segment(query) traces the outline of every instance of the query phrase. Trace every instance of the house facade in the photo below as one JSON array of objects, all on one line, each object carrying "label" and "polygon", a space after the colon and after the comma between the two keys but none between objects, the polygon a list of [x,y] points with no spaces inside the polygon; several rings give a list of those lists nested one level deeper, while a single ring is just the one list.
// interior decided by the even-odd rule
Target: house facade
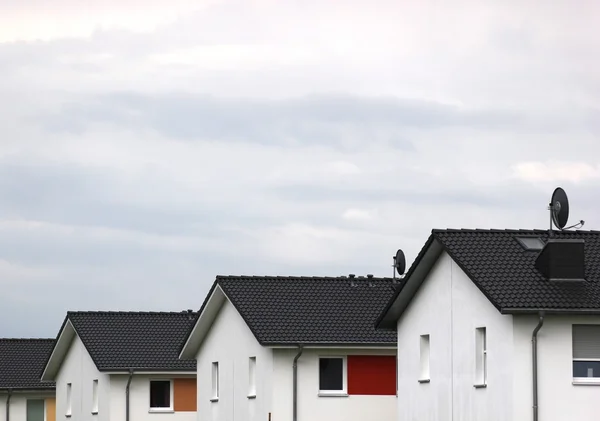
[{"label": "house facade", "polygon": [[178,359],[178,351],[194,317],[194,313],[154,312],[68,312],[43,371],[42,380],[56,381],[56,416],[61,419],[108,421],[112,420],[141,421],[150,417],[154,420],[196,421],[196,361],[186,361]]},{"label": "house facade", "polygon": [[398,406],[398,420],[472,421],[485,419],[489,421],[591,419],[597,418],[597,400],[600,396],[600,232],[579,231],[550,233],[542,230],[433,230],[430,237],[377,321],[378,328],[395,330],[398,335],[398,394],[405,399]]},{"label": "house facade", "polygon": [[393,281],[388,278],[339,277],[325,278],[293,277],[224,277],[218,276],[207,296],[180,354],[182,358],[197,358],[198,420],[237,421],[269,420],[276,421],[363,420],[372,417],[379,419],[394,419],[396,415],[396,333],[376,331],[373,324],[381,309],[393,294]]},{"label": "house facade", "polygon": [[54,339],[0,339],[0,421],[55,421],[55,384],[51,382],[40,382],[40,374],[54,343]]}]

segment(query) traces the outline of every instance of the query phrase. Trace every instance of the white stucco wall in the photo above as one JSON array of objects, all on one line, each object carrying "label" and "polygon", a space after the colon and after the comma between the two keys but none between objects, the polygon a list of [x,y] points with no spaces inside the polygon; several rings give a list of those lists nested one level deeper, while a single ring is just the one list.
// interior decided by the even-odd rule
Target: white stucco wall
[{"label": "white stucco wall", "polygon": [[[109,394],[110,390],[110,383],[108,375],[99,372],[78,336],[75,337],[56,377],[56,396],[57,420],[65,419],[66,409],[67,383],[72,383],[72,390],[71,394],[72,410],[71,419],[75,421],[108,421],[110,408]],[[92,415],[92,391],[94,379],[98,379],[98,415]]]},{"label": "white stucco wall", "polygon": [[[347,355],[396,355],[396,349],[383,350],[371,349],[309,349],[304,350],[298,361],[298,421],[353,421],[376,420],[397,420],[397,399],[395,395],[378,396],[368,395],[354,395],[341,397],[335,396],[318,396],[319,386],[319,370],[318,357],[326,355],[342,356]],[[274,364],[273,371],[274,377],[273,420],[282,421],[292,421],[293,369],[293,360],[298,351],[294,349],[274,349]]]},{"label": "white stucco wall", "polygon": [[[560,316],[546,316],[543,327],[538,334],[538,389],[539,419],[544,421],[587,420],[599,419],[600,385],[573,385],[572,368],[572,324],[600,324],[600,316],[582,316],[578,317]],[[531,335],[539,319],[535,316],[515,316],[514,321],[515,363],[514,414],[513,420],[532,420],[532,374]]]},{"label": "white stucco wall", "polygon": [[[442,254],[398,323],[398,420],[438,421],[478,421],[484,419],[488,421],[512,420],[513,410],[511,404],[513,381],[513,317],[501,315],[497,310],[446,253]],[[488,356],[488,379],[486,388],[475,389],[475,327],[486,327]],[[430,383],[419,383],[420,367],[420,336],[424,334],[430,334]]]},{"label": "white stucco wall", "polygon": [[[27,399],[44,399],[54,397],[54,391],[40,392],[23,392],[15,391],[12,395],[10,403],[10,421],[26,421],[27,417]],[[0,421],[6,421],[6,408],[7,394],[3,390],[0,394]]]},{"label": "white stucco wall", "polygon": [[[226,300],[218,314],[215,321],[200,348],[196,357],[197,358],[198,421],[266,421],[271,408],[272,389],[273,354],[271,350],[260,345],[235,308]],[[219,365],[220,396],[218,402],[211,402],[212,392],[212,361],[217,361]],[[248,399],[249,383],[249,358],[256,356],[256,399]]]},{"label": "white stucco wall", "polygon": [[[197,417],[197,412],[186,411],[184,412],[150,412],[150,380],[155,379],[194,378],[194,375],[187,375],[181,374],[171,375],[164,374],[158,375],[134,374],[130,386],[130,421],[196,421]],[[111,421],[120,421],[125,420],[126,408],[126,387],[128,379],[128,374],[112,374],[110,380],[111,386],[110,390],[111,412]]]}]

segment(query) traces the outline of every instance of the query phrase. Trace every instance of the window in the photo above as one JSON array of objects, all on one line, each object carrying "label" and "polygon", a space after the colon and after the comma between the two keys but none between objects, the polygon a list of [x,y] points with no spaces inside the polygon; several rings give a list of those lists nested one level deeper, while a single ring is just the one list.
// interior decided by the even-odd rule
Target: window
[{"label": "window", "polygon": [[97,414],[98,412],[98,381],[96,378],[94,381],[93,379],[92,390],[92,414]]},{"label": "window", "polygon": [[169,380],[150,380],[150,410],[172,410],[172,404],[171,400],[172,390],[172,382]]},{"label": "window", "polygon": [[420,375],[419,382],[423,383],[431,381],[430,380],[430,339],[429,334],[425,335],[420,335]]},{"label": "window", "polygon": [[486,385],[487,379],[487,355],[486,332],[486,327],[481,327],[476,329],[475,336],[476,353],[475,364],[475,386],[481,386]]},{"label": "window", "polygon": [[42,399],[28,399],[26,403],[26,421],[45,421],[45,401]]},{"label": "window", "polygon": [[545,244],[544,243],[539,237],[515,237],[517,240],[525,250],[532,251],[537,251],[542,250]]},{"label": "window", "polygon": [[573,377],[576,382],[600,382],[600,325],[573,325]]},{"label": "window", "polygon": [[256,357],[250,357],[249,360],[249,386],[248,397],[255,397],[256,395]]},{"label": "window", "polygon": [[213,362],[212,365],[212,399],[210,400],[217,401],[219,397],[219,367],[218,362]]},{"label": "window", "polygon": [[346,357],[319,357],[319,394],[346,394],[346,382],[347,384],[346,373],[347,369],[346,364]]},{"label": "window", "polygon": [[68,417],[70,417],[72,412],[72,385],[71,383],[67,383],[66,403],[66,414],[64,414]]}]

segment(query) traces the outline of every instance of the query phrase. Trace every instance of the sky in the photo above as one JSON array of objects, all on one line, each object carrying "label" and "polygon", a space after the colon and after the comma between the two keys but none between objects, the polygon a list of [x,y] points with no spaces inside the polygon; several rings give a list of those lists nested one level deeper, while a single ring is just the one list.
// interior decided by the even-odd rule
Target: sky
[{"label": "sky", "polygon": [[67,310],[198,310],[216,275],[392,275],[392,257],[400,247],[411,264],[433,228],[548,228],[549,197],[558,185],[566,189],[571,204],[570,223],[586,220],[584,229],[600,229],[600,67],[600,38],[595,24],[600,20],[600,5],[592,1],[508,1],[303,0],[105,0],[99,3],[70,0],[0,1],[0,337],[55,337]]}]

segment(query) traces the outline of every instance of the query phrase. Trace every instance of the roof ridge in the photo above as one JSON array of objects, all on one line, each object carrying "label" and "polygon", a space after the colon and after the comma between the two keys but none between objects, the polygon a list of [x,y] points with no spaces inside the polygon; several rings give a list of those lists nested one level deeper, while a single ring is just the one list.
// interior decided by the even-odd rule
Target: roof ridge
[{"label": "roof ridge", "polygon": [[217,275],[216,278],[219,279],[238,279],[242,278],[255,279],[284,280],[331,280],[365,279],[372,280],[393,280],[393,277],[379,277],[377,276],[369,277],[370,274],[366,274],[364,275],[355,275],[352,279],[349,275],[333,276],[305,276],[301,275],[297,276],[273,275]]},{"label": "roof ridge", "polygon": [[[162,315],[186,315],[190,313],[187,309],[180,311],[122,311],[100,310],[71,311],[67,311],[67,315],[81,314],[98,315]],[[195,313],[195,311],[193,310],[190,312]]]},{"label": "roof ridge", "polygon": [[[544,233],[548,233],[549,229],[533,228],[529,229],[521,228],[506,228],[502,229],[498,228],[491,228],[487,229],[483,228],[447,228],[443,229],[437,228],[432,229],[432,233],[502,233],[523,233],[527,232]],[[570,233],[593,234],[600,234],[600,230],[571,230],[563,231],[553,230],[553,232],[558,233]]]},{"label": "roof ridge", "polygon": [[33,337],[29,338],[20,338],[10,337],[4,338],[0,337],[0,341],[48,341],[55,341],[55,338],[37,338]]}]

